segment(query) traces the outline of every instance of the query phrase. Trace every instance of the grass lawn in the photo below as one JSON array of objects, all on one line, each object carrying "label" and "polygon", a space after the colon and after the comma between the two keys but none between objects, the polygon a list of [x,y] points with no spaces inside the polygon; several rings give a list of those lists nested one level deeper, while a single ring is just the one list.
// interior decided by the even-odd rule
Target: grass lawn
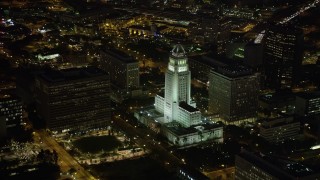
[{"label": "grass lawn", "polygon": [[81,151],[85,153],[87,152],[92,153],[96,153],[102,150],[102,149],[106,152],[111,151],[117,148],[123,144],[114,136],[93,136],[91,137],[85,137],[80,139],[73,142],[73,145],[79,149]]},{"label": "grass lawn", "polygon": [[175,173],[169,173],[161,166],[155,161],[148,157],[142,157],[142,158],[131,160],[127,160],[117,161],[109,163],[105,163],[96,165],[91,165],[90,168],[94,174],[98,175],[101,179],[116,180],[179,180],[175,175]]}]

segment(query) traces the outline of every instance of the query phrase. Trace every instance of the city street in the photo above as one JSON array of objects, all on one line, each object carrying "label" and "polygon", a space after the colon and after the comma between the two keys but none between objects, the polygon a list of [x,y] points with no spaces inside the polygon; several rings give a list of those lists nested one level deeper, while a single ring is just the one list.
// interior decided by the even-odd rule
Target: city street
[{"label": "city street", "polygon": [[155,138],[150,135],[152,133],[146,133],[146,131],[140,131],[135,127],[125,121],[125,120],[118,116],[116,116],[114,123],[124,130],[129,136],[134,137],[134,141],[142,147],[144,147],[150,150],[156,154],[157,155],[156,159],[162,162],[166,167],[169,170],[175,171],[178,167],[183,164],[183,161],[179,159],[163,147],[160,142],[154,141]]},{"label": "city street", "polygon": [[46,145],[48,149],[57,151],[58,157],[58,162],[60,166],[62,172],[64,173],[72,169],[76,170],[73,174],[75,178],[75,179],[84,180],[92,180],[96,179],[77,162],[65,149],[58,144],[56,140],[52,137],[44,130],[39,130],[35,132],[38,133],[40,138],[41,138],[42,143]]},{"label": "city street", "polygon": [[231,168],[227,168],[219,170],[208,172],[203,173],[211,179],[216,179],[225,180],[234,179],[234,177],[235,167],[229,167]]}]

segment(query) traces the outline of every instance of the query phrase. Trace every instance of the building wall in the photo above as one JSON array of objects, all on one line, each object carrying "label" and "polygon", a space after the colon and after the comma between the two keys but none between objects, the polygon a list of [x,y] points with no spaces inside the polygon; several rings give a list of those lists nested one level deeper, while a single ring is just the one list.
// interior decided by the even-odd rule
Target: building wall
[{"label": "building wall", "polygon": [[282,142],[288,139],[293,139],[297,137],[299,135],[300,131],[300,122],[294,121],[293,122],[293,117],[290,117],[286,118],[281,118],[273,120],[267,120],[267,122],[261,124],[264,125],[260,127],[260,135],[268,141],[270,142],[277,143]]},{"label": "building wall", "polygon": [[183,146],[195,144],[206,141],[215,139],[216,142],[223,142],[223,131],[222,127],[201,131],[200,131],[193,133],[182,135],[178,135],[171,131],[167,128],[164,125],[161,132],[167,137],[169,141],[178,146]]},{"label": "building wall", "polygon": [[156,95],[155,98],[155,109],[159,112],[163,114],[164,112],[164,98],[158,95]]},{"label": "building wall", "polygon": [[22,104],[21,100],[17,98],[10,95],[0,95],[0,116],[4,116],[5,117],[6,127],[8,130],[12,128],[14,128],[22,124]]},{"label": "building wall", "polygon": [[136,89],[140,87],[140,83],[139,70],[139,66],[138,62],[134,62],[136,63],[131,63],[127,65],[127,80],[126,85],[128,89]]},{"label": "building wall", "polygon": [[267,173],[263,170],[259,168],[253,164],[239,156],[236,155],[235,164],[235,180],[279,180],[279,179]]},{"label": "building wall", "polygon": [[251,67],[259,70],[261,68],[258,68],[262,65],[263,59],[263,48],[262,44],[252,44],[248,43],[250,44],[246,44],[244,51],[244,63],[250,66]]},{"label": "building wall", "polygon": [[295,112],[295,113],[299,115],[300,116],[307,116],[320,114],[320,97],[309,98],[305,98],[297,96],[296,95]]},{"label": "building wall", "polygon": [[[177,106],[177,103],[174,104],[174,100],[173,98],[177,96],[177,82],[176,77],[175,77],[173,72],[169,71],[167,71],[167,73],[165,75],[165,94],[164,113],[164,118],[165,122],[170,122],[172,121],[174,117],[173,113],[174,105]],[[175,102],[177,101],[176,99]]]},{"label": "building wall", "polygon": [[72,80],[68,80],[57,82],[49,82],[39,76],[36,80],[37,109],[40,116],[45,119],[48,128],[54,131],[70,130],[71,131],[84,131],[89,129],[102,128],[106,127],[111,115],[110,100],[110,83],[108,74],[87,78],[83,78]]},{"label": "building wall", "polygon": [[263,154],[260,152],[250,152],[244,149],[235,157],[235,180],[294,180],[298,179],[305,180],[317,179],[319,177],[319,173],[311,168],[299,162],[282,157],[282,158],[269,154]]},{"label": "building wall", "polygon": [[264,59],[265,75],[266,87],[273,89],[280,89],[289,88],[296,84],[299,76],[299,72],[301,67],[303,55],[303,31],[294,27],[278,25],[277,26],[273,25],[266,32],[264,43]]},{"label": "building wall", "polygon": [[259,90],[258,75],[254,74],[235,78],[230,78],[219,73],[215,72],[211,72],[210,76],[209,95],[209,112],[219,115],[220,117],[229,122],[235,121],[252,118],[256,117],[258,102],[258,94]]},{"label": "building wall", "polygon": [[111,83],[118,87],[118,88],[123,89],[128,91],[130,89],[135,89],[139,87],[140,86],[139,73],[139,66],[138,62],[131,62],[133,61],[127,62],[119,58],[115,57],[111,54],[108,53],[108,51],[102,51],[101,53],[101,57],[100,64],[101,68],[110,74],[110,77]]},{"label": "building wall", "polygon": [[209,103],[208,101],[209,108],[208,106],[209,112],[210,112],[214,114],[230,114],[231,92],[231,81],[227,78],[217,73],[212,72],[209,77]]},{"label": "building wall", "polygon": [[183,126],[187,128],[188,127],[189,127],[193,125],[199,124],[201,121],[201,115],[200,111],[192,112],[190,112],[180,107],[179,108],[179,115],[177,121]]},{"label": "building wall", "polygon": [[4,139],[7,135],[6,119],[6,117],[2,115],[0,115],[0,140]]}]

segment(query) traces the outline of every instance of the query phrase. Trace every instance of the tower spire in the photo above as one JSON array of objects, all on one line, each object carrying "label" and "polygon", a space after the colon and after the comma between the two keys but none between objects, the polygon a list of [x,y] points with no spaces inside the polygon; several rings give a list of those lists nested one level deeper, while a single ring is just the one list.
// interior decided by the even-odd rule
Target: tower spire
[{"label": "tower spire", "polygon": [[171,51],[171,55],[175,57],[186,57],[186,52],[181,44],[176,44]]}]

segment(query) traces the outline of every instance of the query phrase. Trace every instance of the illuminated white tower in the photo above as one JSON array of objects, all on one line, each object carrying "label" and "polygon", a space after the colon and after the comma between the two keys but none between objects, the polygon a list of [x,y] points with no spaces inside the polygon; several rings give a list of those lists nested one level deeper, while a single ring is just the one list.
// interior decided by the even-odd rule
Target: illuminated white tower
[{"label": "illuminated white tower", "polygon": [[180,102],[185,102],[190,105],[194,106],[191,101],[190,95],[191,89],[191,74],[187,62],[187,58],[186,53],[182,45],[179,44],[174,46],[174,47],[169,58],[168,68],[165,77],[165,83],[164,106],[164,123],[170,122],[178,119],[179,105]]}]

